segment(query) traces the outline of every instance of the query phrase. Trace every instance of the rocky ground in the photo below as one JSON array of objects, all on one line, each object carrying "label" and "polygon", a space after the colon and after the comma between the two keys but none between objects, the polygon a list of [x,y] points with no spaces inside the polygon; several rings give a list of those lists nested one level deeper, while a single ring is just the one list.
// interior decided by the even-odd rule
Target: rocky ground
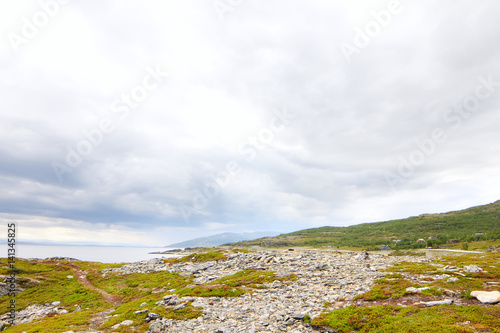
[{"label": "rocky ground", "polygon": [[[345,307],[353,304],[364,305],[369,302],[353,299],[356,295],[360,295],[372,288],[375,280],[390,274],[383,271],[388,267],[402,261],[423,263],[430,262],[432,258],[421,256],[389,256],[385,254],[369,254],[365,252],[349,253],[314,250],[264,250],[255,252],[241,253],[228,252],[226,259],[196,263],[189,262],[165,263],[165,259],[155,259],[128,264],[117,268],[104,269],[99,273],[105,276],[115,274],[147,273],[157,271],[177,272],[182,276],[193,276],[193,285],[203,285],[246,269],[276,272],[276,278],[294,276],[290,279],[277,280],[265,284],[264,289],[255,289],[251,292],[238,297],[181,297],[175,294],[176,290],[164,288],[154,291],[164,298],[155,304],[166,308],[180,310],[188,305],[203,308],[203,314],[197,318],[186,320],[175,320],[163,318],[154,312],[154,308],[145,303],[137,308],[136,313],[150,323],[148,333],[171,332],[198,332],[217,333],[250,332],[330,332],[326,329],[310,326],[305,319],[317,317],[322,312]],[[409,288],[415,293],[414,297],[407,297],[404,301],[391,299],[374,302],[379,304],[410,305],[417,303],[426,306],[455,303],[465,305],[478,300],[465,300],[451,290],[438,299],[434,297],[421,298],[419,288]],[[461,268],[453,266],[431,264],[444,273],[430,276],[423,274],[412,274],[405,277],[418,285],[422,285],[431,280],[443,280],[452,282],[456,278],[446,273],[477,272],[482,268],[472,265]],[[17,323],[28,322],[34,319],[43,317],[50,313],[63,314],[69,310],[59,306],[59,301],[50,304],[30,306],[18,314]],[[471,295],[479,299],[484,298],[495,299],[492,304],[500,302],[500,293],[493,294]],[[113,315],[113,309],[100,314],[97,327]],[[133,331],[133,320],[123,320],[120,324],[114,325],[111,329],[117,329],[121,326],[126,326]],[[85,275],[77,276],[79,279],[86,280]],[[493,286],[499,282],[487,282]],[[431,301],[427,305],[421,301]]]},{"label": "rocky ground", "polygon": [[185,275],[194,275],[196,284],[202,284],[215,279],[233,274],[244,269],[270,270],[276,272],[277,276],[298,275],[298,280],[285,283],[274,281],[268,289],[256,290],[254,293],[232,298],[206,298],[200,297],[170,298],[165,301],[167,306],[181,306],[191,300],[193,306],[203,306],[203,315],[196,319],[181,321],[157,318],[153,320],[149,329],[151,333],[164,332],[318,332],[303,321],[305,314],[313,318],[323,312],[326,301],[339,307],[346,306],[353,297],[370,289],[374,280],[385,275],[381,270],[398,261],[427,261],[426,257],[391,257],[384,255],[361,253],[339,253],[319,251],[262,251],[255,253],[232,253],[226,260],[210,261],[198,264],[182,263],[166,266],[160,261],[153,261],[130,264],[117,269],[108,269],[107,272],[126,274],[156,270],[167,270]]}]

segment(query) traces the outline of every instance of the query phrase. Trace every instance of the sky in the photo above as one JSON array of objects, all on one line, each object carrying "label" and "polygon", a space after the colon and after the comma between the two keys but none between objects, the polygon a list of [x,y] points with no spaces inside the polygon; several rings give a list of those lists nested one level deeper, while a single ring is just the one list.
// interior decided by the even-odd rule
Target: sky
[{"label": "sky", "polygon": [[492,1],[374,1],[278,0],[152,1],[0,0],[0,217],[4,225],[15,222],[17,242],[44,242],[112,245],[163,245],[224,232],[275,231],[282,233],[320,226],[341,226],[457,210],[499,200],[500,168],[500,26],[498,18],[500,3]]}]

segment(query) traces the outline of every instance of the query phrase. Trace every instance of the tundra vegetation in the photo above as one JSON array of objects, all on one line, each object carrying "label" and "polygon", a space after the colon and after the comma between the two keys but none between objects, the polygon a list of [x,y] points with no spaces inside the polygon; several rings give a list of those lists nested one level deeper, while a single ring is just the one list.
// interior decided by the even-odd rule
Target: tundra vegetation
[{"label": "tundra vegetation", "polygon": [[[463,210],[437,214],[424,214],[403,219],[372,223],[367,223],[344,227],[334,227],[328,226],[302,230],[273,237],[268,237],[255,240],[238,242],[232,245],[240,247],[247,246],[286,247],[300,246],[311,247],[329,247],[358,250],[380,250],[381,245],[389,245],[393,250],[422,249],[428,247],[450,248],[476,250],[485,250],[489,247],[500,244],[500,200],[493,203]],[[417,242],[418,238],[425,240]]]}]

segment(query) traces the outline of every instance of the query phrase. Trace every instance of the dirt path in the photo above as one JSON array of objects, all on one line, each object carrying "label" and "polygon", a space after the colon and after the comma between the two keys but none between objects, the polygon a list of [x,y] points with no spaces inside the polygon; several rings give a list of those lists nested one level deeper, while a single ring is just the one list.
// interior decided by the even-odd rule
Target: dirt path
[{"label": "dirt path", "polygon": [[87,287],[100,293],[106,301],[110,303],[114,306],[120,306],[123,302],[122,297],[116,295],[112,295],[101,289],[95,286],[86,278],[86,274],[81,269],[74,265],[69,263],[67,264],[63,264],[51,261],[46,261],[42,263],[49,264],[59,264],[62,266],[72,269],[80,282]]}]

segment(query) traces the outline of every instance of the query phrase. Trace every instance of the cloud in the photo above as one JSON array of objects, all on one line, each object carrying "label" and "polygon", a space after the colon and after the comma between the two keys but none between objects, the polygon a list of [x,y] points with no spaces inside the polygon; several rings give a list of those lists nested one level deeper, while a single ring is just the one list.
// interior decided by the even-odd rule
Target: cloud
[{"label": "cloud", "polygon": [[[24,34],[26,22],[44,9],[38,4],[0,4],[0,57],[0,159],[0,213],[24,227],[19,237],[28,240],[72,241],[161,245],[218,232],[264,230],[284,232],[322,225],[346,225],[463,208],[497,200],[498,132],[500,96],[499,29],[495,15],[500,5],[488,1],[436,3],[400,1],[400,8],[383,27],[375,18],[390,7],[386,1],[313,1],[309,3],[274,1],[262,5],[246,1],[221,15],[210,3],[145,1],[140,4],[108,0],[97,13],[91,2],[61,4],[56,14],[15,50],[8,36]],[[490,81],[491,94],[471,112],[463,113],[456,108],[474,94],[482,78]],[[361,30],[370,40],[347,60],[340,46],[347,43],[355,46]],[[150,90],[151,71],[166,73]],[[437,128],[446,138],[428,146]],[[367,32],[369,25],[380,24],[379,33]],[[278,118],[283,111],[294,117]],[[63,172],[54,172],[54,162]]]}]

